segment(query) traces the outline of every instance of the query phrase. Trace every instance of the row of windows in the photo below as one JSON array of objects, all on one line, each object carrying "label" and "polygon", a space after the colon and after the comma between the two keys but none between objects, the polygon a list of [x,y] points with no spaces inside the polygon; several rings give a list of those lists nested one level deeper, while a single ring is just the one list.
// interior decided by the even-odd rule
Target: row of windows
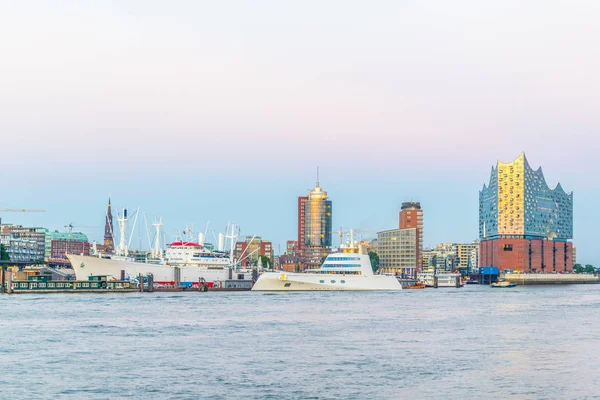
[{"label": "row of windows", "polygon": [[360,264],[331,264],[325,263],[324,265],[323,263],[323,268],[359,268],[360,266]]},{"label": "row of windows", "polygon": [[360,260],[360,257],[329,257],[328,256],[327,261],[349,261]]}]

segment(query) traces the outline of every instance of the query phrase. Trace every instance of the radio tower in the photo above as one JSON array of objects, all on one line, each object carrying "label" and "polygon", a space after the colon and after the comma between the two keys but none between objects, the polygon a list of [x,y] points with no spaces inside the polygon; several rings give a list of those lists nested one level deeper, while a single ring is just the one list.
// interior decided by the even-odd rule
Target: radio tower
[{"label": "radio tower", "polygon": [[111,208],[111,202],[109,196],[108,207],[106,213],[105,233],[104,238],[105,253],[110,254],[114,252],[113,220]]}]

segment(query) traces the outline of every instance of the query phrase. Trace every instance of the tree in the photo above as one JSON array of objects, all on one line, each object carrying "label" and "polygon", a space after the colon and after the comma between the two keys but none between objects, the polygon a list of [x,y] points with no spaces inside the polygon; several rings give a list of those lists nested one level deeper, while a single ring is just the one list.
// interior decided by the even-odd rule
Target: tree
[{"label": "tree", "polygon": [[593,265],[588,264],[586,265],[585,266],[584,272],[587,273],[591,273],[595,272],[595,267],[594,269]]},{"label": "tree", "polygon": [[583,266],[580,264],[575,264],[573,268],[574,272],[577,273],[582,273],[584,270]]},{"label": "tree", "polygon": [[4,261],[8,261],[9,260],[9,256],[5,246],[4,244],[0,244],[0,260]]},{"label": "tree", "polygon": [[370,259],[371,265],[374,273],[376,273],[378,271],[379,267],[379,261],[380,259],[377,253],[370,251],[368,254]]},{"label": "tree", "polygon": [[272,267],[272,263],[271,259],[267,256],[264,255],[260,255],[261,265],[262,263],[263,268],[267,269],[271,269]]}]

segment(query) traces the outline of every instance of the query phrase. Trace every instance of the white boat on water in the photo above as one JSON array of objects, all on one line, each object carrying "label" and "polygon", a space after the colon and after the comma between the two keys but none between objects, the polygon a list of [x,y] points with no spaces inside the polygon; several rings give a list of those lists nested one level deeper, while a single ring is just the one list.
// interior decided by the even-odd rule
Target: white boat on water
[{"label": "white boat on water", "polygon": [[[144,276],[152,273],[155,284],[172,285],[178,280],[182,286],[195,286],[203,279],[211,286],[216,282],[221,282],[236,277],[229,257],[217,255],[207,250],[200,244],[192,242],[173,242],[168,247],[165,253],[165,258],[156,262],[137,262],[129,257],[119,256],[108,258],[67,254],[78,280],[87,280],[90,275],[106,275],[111,279],[136,279],[140,274]],[[180,277],[175,277],[177,272]]]},{"label": "white boat on water", "polygon": [[301,273],[283,272],[267,272],[262,274],[254,285],[251,291],[346,291],[401,290],[402,286],[395,276],[381,275],[374,274],[369,257],[362,248],[359,253],[349,252],[332,253],[326,259],[321,267]]},{"label": "white boat on water", "polygon": [[[135,260],[131,255],[126,237],[127,229],[127,209],[124,209],[118,219],[120,231],[120,241],[115,255],[84,255],[66,254],[75,272],[77,280],[88,280],[89,276],[105,275],[110,279],[136,279],[141,275],[145,277],[149,274],[153,274],[153,282],[159,285],[173,285],[178,283],[182,286],[192,287],[199,285],[201,281],[211,287],[232,279],[251,279],[251,273],[240,272],[233,257],[234,242],[237,237],[233,221],[228,228],[227,235],[219,234],[219,251],[208,250],[204,245],[203,241],[204,235],[200,234],[197,242],[190,240],[178,240],[169,244],[164,252],[160,247],[160,229],[163,225],[161,221],[153,224],[156,228],[155,245],[151,253],[151,258],[144,261]],[[229,253],[224,252],[225,239],[230,239],[230,246]]]},{"label": "white boat on water", "polygon": [[417,274],[417,280],[423,283],[428,287],[436,287],[436,277],[437,279],[437,287],[460,287],[465,286],[460,273],[444,272],[438,272],[434,274],[433,272],[425,272]]}]

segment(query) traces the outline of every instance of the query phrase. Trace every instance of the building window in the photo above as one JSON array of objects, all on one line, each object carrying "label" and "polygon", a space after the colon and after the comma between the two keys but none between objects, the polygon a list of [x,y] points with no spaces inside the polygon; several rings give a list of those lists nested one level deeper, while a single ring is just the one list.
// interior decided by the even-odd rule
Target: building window
[{"label": "building window", "polygon": [[503,248],[504,251],[512,251],[513,249],[513,248],[512,244],[505,244]]}]

